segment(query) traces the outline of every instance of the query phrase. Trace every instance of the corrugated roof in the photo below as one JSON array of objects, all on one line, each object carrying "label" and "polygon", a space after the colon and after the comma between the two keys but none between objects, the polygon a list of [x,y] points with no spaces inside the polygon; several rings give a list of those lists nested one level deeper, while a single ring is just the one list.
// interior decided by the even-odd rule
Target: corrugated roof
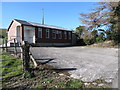
[{"label": "corrugated roof", "polygon": [[69,30],[62,27],[55,26],[49,25],[44,24],[44,25],[38,23],[30,22],[22,20],[14,19],[16,21],[20,23],[21,24],[30,25],[34,26],[43,27],[55,29],[65,30]]}]

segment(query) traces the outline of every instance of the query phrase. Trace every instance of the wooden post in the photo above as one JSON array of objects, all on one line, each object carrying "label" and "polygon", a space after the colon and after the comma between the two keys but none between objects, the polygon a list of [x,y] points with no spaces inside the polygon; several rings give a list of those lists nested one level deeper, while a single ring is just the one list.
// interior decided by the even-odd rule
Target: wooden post
[{"label": "wooden post", "polygon": [[20,57],[22,61],[23,58],[23,49],[21,44],[20,49]]},{"label": "wooden post", "polygon": [[4,38],[2,38],[2,51],[4,51]]},{"label": "wooden post", "polygon": [[5,39],[5,50],[7,53],[7,39]]},{"label": "wooden post", "polygon": [[23,50],[22,46],[22,42],[23,41],[19,42],[20,52],[20,57],[22,61],[23,58]]},{"label": "wooden post", "polygon": [[14,48],[15,46],[14,51],[16,52],[14,52],[17,57],[17,51],[16,44],[16,40],[14,38]]},{"label": "wooden post", "polygon": [[35,69],[37,66],[37,64],[34,58],[30,52],[30,57],[33,62],[34,66]]},{"label": "wooden post", "polygon": [[29,73],[30,71],[30,67],[29,69],[30,65],[30,59],[29,50],[30,46],[27,41],[24,41],[23,44],[22,48],[23,54],[23,62],[24,70],[28,71]]}]

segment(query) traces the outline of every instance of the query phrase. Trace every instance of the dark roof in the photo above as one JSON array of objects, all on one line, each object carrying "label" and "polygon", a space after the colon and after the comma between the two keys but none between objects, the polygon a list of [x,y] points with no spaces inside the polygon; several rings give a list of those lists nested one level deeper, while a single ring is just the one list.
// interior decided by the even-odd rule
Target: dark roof
[{"label": "dark roof", "polygon": [[42,24],[31,22],[26,21],[22,20],[15,19],[12,21],[16,21],[20,23],[21,24],[34,26],[43,27],[56,29],[65,30],[69,30],[62,27],[55,26],[49,25],[43,24],[45,25]]}]

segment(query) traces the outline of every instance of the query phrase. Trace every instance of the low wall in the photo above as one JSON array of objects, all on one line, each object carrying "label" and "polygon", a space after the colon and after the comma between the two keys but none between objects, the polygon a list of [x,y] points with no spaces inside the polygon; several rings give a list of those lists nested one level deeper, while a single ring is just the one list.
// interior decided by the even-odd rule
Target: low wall
[{"label": "low wall", "polygon": [[35,46],[71,46],[73,44],[69,43],[36,43]]},{"label": "low wall", "polygon": [[12,43],[7,43],[7,46],[13,47],[14,46],[20,46],[19,43],[14,43],[16,44]]}]

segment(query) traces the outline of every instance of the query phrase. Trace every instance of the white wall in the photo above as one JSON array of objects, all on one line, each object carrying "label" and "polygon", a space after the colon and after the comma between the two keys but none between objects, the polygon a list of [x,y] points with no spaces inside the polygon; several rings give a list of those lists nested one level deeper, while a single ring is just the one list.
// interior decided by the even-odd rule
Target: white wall
[{"label": "white wall", "polygon": [[8,43],[13,43],[15,38],[17,37],[17,31],[16,33],[17,26],[21,26],[20,25],[18,22],[14,21],[9,29],[8,34]]},{"label": "white wall", "polygon": [[20,26],[17,26],[16,31],[16,38],[17,42],[21,42],[22,41],[20,37]]},{"label": "white wall", "polygon": [[29,42],[30,43],[35,43],[35,27],[28,26],[24,26],[24,40]]}]

